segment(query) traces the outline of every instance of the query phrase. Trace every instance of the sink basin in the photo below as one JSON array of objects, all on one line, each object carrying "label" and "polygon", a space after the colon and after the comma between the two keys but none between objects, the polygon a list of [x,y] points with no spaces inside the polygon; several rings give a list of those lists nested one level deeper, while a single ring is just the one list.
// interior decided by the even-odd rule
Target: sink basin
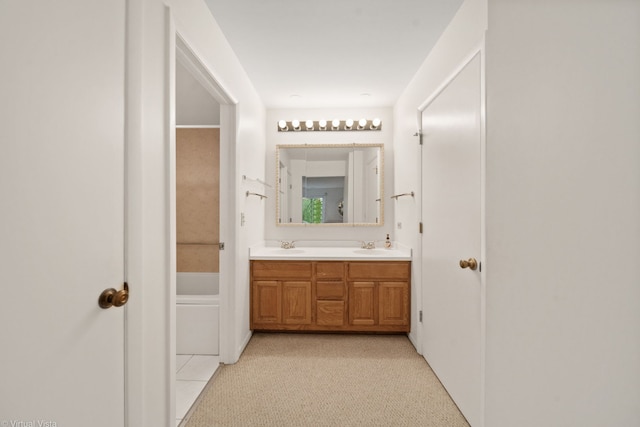
[{"label": "sink basin", "polygon": [[352,251],[356,254],[371,255],[379,255],[388,254],[390,250],[386,249],[381,249],[375,248],[377,249],[359,249]]}]

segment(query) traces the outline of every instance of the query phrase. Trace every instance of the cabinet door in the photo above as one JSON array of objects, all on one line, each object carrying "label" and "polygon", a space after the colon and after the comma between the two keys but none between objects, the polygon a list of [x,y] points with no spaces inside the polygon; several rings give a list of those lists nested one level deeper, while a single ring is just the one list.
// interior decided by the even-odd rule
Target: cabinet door
[{"label": "cabinet door", "polygon": [[375,282],[363,281],[349,283],[349,321],[351,325],[361,326],[364,325],[375,325],[377,317],[376,292],[376,287]]},{"label": "cabinet door", "polygon": [[311,324],[311,281],[287,281],[282,283],[282,320],[284,324]]},{"label": "cabinet door", "polygon": [[409,284],[406,282],[379,282],[378,286],[379,310],[379,325],[409,325]]},{"label": "cabinet door", "polygon": [[281,284],[277,281],[254,281],[253,285],[252,306],[252,323],[261,324],[276,324],[281,323],[282,317],[282,289]]}]

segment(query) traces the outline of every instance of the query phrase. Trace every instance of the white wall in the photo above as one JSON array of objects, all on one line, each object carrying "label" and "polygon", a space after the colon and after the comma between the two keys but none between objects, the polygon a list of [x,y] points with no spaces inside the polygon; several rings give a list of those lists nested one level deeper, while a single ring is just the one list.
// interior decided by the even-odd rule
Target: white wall
[{"label": "white wall", "polygon": [[640,1],[603,1],[556,0],[552,2],[489,0],[489,28],[487,42],[487,283],[486,426],[639,426],[640,420],[640,271],[637,267],[640,246]]},{"label": "white wall", "polygon": [[421,174],[420,163],[421,155],[419,138],[414,135],[420,127],[418,109],[454,71],[466,57],[479,47],[483,39],[487,23],[486,0],[466,0],[462,5],[451,22],[394,106],[394,123],[393,146],[396,166],[394,172],[395,187],[398,192],[415,191],[416,198],[402,198],[394,204],[396,222],[394,231],[397,241],[414,248],[412,295],[412,329],[410,337],[420,352],[418,314],[421,291],[419,286],[421,279],[419,268],[421,239],[417,229],[421,218],[420,178]]},{"label": "white wall", "polygon": [[[381,246],[388,232],[394,239],[393,228],[393,202],[389,197],[394,194],[393,177],[393,153],[392,146],[393,124],[391,108],[325,108],[321,109],[267,109],[266,126],[266,179],[273,187],[268,193],[266,217],[266,240],[377,240]],[[276,226],[275,180],[276,174],[276,144],[315,144],[379,143],[384,144],[385,179],[384,222],[383,226],[361,226],[357,227],[347,226]],[[325,119],[330,122],[334,118],[342,119],[352,118],[356,121],[363,117],[370,119],[378,117],[382,120],[382,127],[380,131],[300,132],[277,132],[277,122],[282,119],[289,121],[295,119],[302,121],[309,119],[314,120]]]}]

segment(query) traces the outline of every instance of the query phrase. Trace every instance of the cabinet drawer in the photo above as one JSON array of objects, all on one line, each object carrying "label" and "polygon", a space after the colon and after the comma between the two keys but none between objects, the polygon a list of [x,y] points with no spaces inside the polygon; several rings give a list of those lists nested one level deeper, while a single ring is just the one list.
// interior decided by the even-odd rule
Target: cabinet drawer
[{"label": "cabinet drawer", "polygon": [[316,265],[316,278],[338,279],[342,279],[344,276],[344,262],[317,262]]},{"label": "cabinet drawer", "polygon": [[318,281],[316,287],[316,295],[317,299],[332,300],[343,300],[346,294],[345,283],[341,281]]},{"label": "cabinet drawer", "polygon": [[345,301],[317,301],[317,308],[316,319],[317,325],[326,326],[341,326],[345,325]]},{"label": "cabinet drawer", "polygon": [[399,262],[379,261],[377,262],[349,262],[348,267],[348,273],[349,279],[408,279],[410,276],[410,262]]},{"label": "cabinet drawer", "polygon": [[252,277],[263,279],[267,278],[274,279],[299,278],[311,278],[312,274],[311,262],[279,261],[265,261],[253,260],[251,266]]}]

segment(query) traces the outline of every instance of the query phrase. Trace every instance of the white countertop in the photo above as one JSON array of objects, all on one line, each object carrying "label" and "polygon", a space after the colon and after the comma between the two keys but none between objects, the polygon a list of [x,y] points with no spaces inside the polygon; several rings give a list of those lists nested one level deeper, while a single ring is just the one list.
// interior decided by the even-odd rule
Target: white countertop
[{"label": "white countertop", "polygon": [[402,260],[404,261],[412,259],[411,250],[400,247],[367,249],[362,249],[358,247],[297,247],[290,249],[283,249],[279,247],[267,246],[258,246],[250,247],[249,254],[249,258],[253,260],[353,260],[359,261],[372,260]]}]

